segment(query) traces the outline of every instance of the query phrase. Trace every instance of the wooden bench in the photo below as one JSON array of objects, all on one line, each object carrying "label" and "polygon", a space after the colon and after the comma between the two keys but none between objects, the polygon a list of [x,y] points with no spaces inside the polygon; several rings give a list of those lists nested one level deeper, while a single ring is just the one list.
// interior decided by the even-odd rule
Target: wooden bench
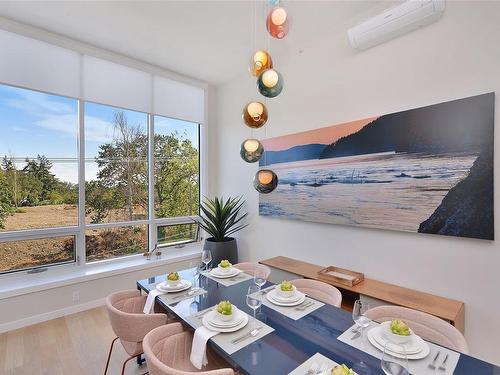
[{"label": "wooden bench", "polygon": [[[438,317],[449,322],[464,334],[465,316],[465,307],[463,302],[450,299],[374,280],[365,278],[362,282],[352,287],[334,282],[327,282],[339,289],[343,296],[342,308],[351,311],[354,301],[362,296],[385,302],[389,304],[401,306],[425,312]],[[260,261],[260,263],[279,270],[306,278],[319,280],[316,273],[325,267],[282,256],[276,257]]]}]

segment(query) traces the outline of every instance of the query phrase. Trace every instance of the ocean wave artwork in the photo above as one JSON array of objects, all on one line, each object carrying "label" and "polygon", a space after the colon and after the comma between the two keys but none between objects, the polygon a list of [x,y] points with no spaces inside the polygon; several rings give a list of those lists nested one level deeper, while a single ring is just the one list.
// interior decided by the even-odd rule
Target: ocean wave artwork
[{"label": "ocean wave artwork", "polygon": [[259,215],[317,222],[492,240],[494,239],[493,184],[494,92],[471,97],[298,133],[263,140],[265,152],[259,164],[274,170],[280,180],[277,189],[270,194],[259,196]]}]

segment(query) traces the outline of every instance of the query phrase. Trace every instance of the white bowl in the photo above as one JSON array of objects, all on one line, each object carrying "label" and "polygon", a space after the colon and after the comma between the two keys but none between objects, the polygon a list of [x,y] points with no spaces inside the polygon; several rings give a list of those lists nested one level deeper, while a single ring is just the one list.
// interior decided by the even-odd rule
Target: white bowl
[{"label": "white bowl", "polygon": [[383,331],[387,339],[393,343],[398,344],[404,344],[408,342],[412,339],[413,333],[413,332],[410,328],[410,335],[406,336],[396,334],[392,332],[390,326],[390,322],[385,322],[384,325],[384,329]]},{"label": "white bowl", "polygon": [[218,272],[222,274],[228,274],[232,272],[232,266],[224,268],[225,267],[218,266]]},{"label": "white bowl", "polygon": [[284,298],[290,298],[294,296],[296,292],[296,288],[294,285],[292,291],[285,291],[281,290],[281,286],[280,284],[276,286],[276,288],[278,295]]},{"label": "white bowl", "polygon": [[215,309],[216,314],[221,321],[227,322],[232,320],[233,319],[236,312],[236,309],[234,305],[232,307],[232,314],[230,315],[225,315],[218,312],[217,307]]}]

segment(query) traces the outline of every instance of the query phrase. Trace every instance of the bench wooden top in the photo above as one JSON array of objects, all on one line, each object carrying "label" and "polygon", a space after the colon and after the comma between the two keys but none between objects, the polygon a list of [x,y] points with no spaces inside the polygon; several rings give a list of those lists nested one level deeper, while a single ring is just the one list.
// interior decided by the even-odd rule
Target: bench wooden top
[{"label": "bench wooden top", "polygon": [[[442,297],[423,292],[394,285],[371,279],[366,278],[361,283],[351,287],[338,283],[322,280],[340,289],[346,290],[401,306],[410,308],[428,313],[451,322],[462,332],[464,331],[464,304],[463,302]],[[308,278],[313,279],[318,279],[317,273],[325,267],[282,256],[276,257],[260,261],[262,264]]]}]

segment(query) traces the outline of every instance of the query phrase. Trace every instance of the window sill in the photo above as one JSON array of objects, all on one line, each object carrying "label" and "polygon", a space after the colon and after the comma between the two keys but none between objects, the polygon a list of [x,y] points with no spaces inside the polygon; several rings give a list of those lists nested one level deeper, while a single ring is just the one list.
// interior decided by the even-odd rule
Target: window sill
[{"label": "window sill", "polygon": [[174,248],[163,254],[161,259],[157,260],[155,259],[148,260],[142,255],[131,256],[123,259],[117,259],[97,262],[81,266],[74,264],[64,266],[49,268],[46,272],[35,274],[28,274],[24,272],[16,274],[6,275],[0,277],[0,300],[8,298],[69,285],[131,272],[155,267],[176,262],[192,259],[199,258],[202,248],[202,243],[196,243],[182,248]]}]

